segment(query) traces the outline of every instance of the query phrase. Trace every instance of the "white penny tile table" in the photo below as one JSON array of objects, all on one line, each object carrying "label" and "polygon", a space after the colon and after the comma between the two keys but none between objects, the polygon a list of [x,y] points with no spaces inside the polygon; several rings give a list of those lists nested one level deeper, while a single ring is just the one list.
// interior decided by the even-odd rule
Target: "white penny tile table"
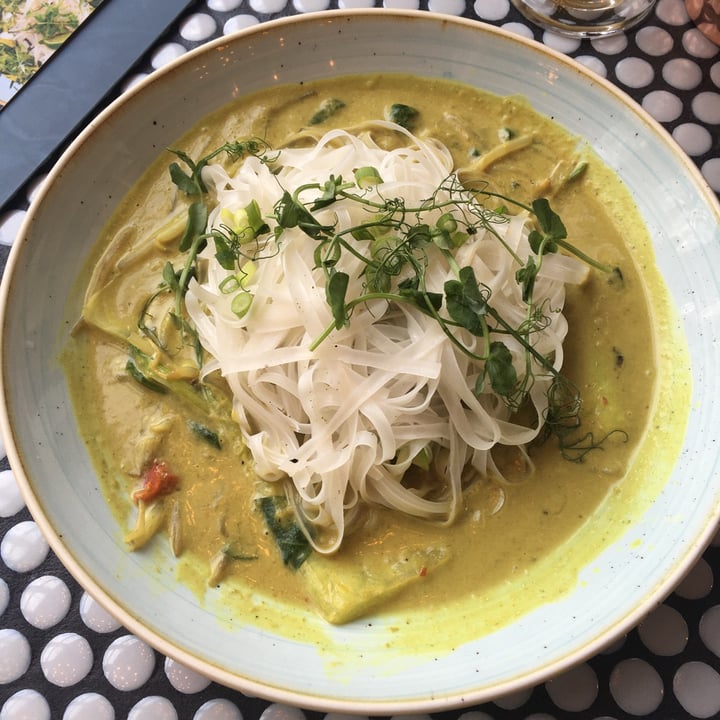
[{"label": "white penny tile table", "polygon": [[[321,720],[321,713],[269,703],[218,685],[158,653],[123,628],[79,587],[51,552],[25,506],[6,460],[0,463],[0,720],[180,720]],[[720,717],[720,587],[713,576],[720,571],[720,536],[672,595],[634,630],[600,655],[541,685],[469,710],[442,713],[443,718],[469,720],[579,720],[646,717],[658,720]],[[530,25],[507,0],[386,0],[383,7],[417,9],[474,18],[536,40],[572,57],[623,89],[668,129],[693,160],[715,192],[720,193],[720,49],[699,32],[690,19],[683,0],[659,0],[650,17],[634,32],[605,39],[577,40],[550,34]],[[383,5],[366,0],[196,0],[124,79],[122,89],[201,43],[270,19],[307,12]],[[42,174],[38,175],[0,214],[0,258],[2,266]]]}]

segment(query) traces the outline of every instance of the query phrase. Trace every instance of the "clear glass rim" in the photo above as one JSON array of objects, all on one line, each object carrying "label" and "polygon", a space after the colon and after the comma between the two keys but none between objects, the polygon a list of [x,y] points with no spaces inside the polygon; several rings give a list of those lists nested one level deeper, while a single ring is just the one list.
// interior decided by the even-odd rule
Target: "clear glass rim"
[{"label": "clear glass rim", "polygon": [[601,37],[619,34],[633,27],[645,19],[652,9],[656,0],[512,0],[513,5],[531,22],[545,29],[567,36],[585,38]]}]

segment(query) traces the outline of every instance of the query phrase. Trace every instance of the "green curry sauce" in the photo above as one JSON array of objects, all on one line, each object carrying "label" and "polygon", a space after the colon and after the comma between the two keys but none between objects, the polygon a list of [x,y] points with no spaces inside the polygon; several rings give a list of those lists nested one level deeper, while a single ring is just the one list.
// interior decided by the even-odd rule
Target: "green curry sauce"
[{"label": "green curry sauce", "polygon": [[[278,613],[263,616],[247,597],[263,597],[319,612],[330,622],[341,623],[371,612],[398,619],[398,628],[421,607],[456,618],[442,629],[447,642],[492,629],[567,591],[576,583],[578,570],[627,529],[664,481],[678,451],[685,415],[674,416],[671,407],[684,409],[690,389],[684,363],[671,364],[662,348],[679,343],[667,295],[654,265],[648,236],[620,180],[574,137],[517,97],[502,98],[444,80],[378,74],[274,88],[242,99],[207,118],[175,146],[197,159],[229,140],[259,137],[275,148],[309,124],[322,131],[382,117],[391,104],[413,109],[413,131],[437,138],[451,150],[457,165],[492,152],[515,137],[531,137],[531,141],[487,164],[478,175],[493,191],[525,201],[548,196],[568,229],[569,240],[598,261],[620,269],[617,273],[591,272],[583,286],[568,289],[565,311],[569,326],[563,371],[581,391],[583,431],[599,437],[621,429],[578,463],[563,458],[554,438],[530,450],[537,469],[528,476],[511,452],[497,451],[508,480],[500,486],[492,477],[467,490],[464,512],[450,528],[373,508],[363,528],[349,536],[335,557],[310,557],[296,570],[284,562],[255,497],[258,481],[226,403],[221,380],[211,389],[216,400],[210,413],[191,399],[142,385],[128,368],[141,370],[142,360],[129,361],[128,341],[143,345],[136,323],[141,302],[157,287],[166,261],[175,259],[186,206],[169,178],[170,153],[161,156],[125,198],[98,242],[98,253],[84,282],[89,283],[88,305],[63,359],[80,427],[122,534],[131,532],[138,508],[131,498],[149,458],[163,458],[178,481],[175,489],[160,500],[159,531],[138,553],[169,542],[177,558],[177,576],[204,597],[209,584],[227,588],[224,602],[237,603],[237,614],[248,621],[282,627]],[[189,357],[178,366],[178,383],[193,364]],[[498,510],[500,487],[505,501]]]}]

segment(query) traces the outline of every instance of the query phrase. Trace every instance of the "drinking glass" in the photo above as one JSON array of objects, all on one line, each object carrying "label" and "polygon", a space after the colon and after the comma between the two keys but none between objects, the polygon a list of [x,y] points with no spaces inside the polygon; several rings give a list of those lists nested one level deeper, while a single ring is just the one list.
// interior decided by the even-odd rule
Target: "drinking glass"
[{"label": "drinking glass", "polygon": [[546,29],[574,37],[600,37],[620,33],[632,27],[644,19],[655,5],[655,0],[511,0],[516,8],[530,21]]}]

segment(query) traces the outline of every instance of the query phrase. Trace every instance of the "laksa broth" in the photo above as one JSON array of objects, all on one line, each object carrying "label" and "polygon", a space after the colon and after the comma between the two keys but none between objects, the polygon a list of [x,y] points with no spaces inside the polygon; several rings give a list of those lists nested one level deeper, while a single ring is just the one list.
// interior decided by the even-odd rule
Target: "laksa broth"
[{"label": "laksa broth", "polygon": [[400,618],[470,598],[480,609],[482,627],[462,627],[464,633],[491,629],[573,587],[579,570],[626,529],[664,482],[678,452],[689,394],[688,362],[669,363],[662,343],[682,347],[646,232],[622,183],[588,147],[517,97],[499,97],[448,81],[391,75],[349,77],[267,89],[213,114],[164,153],[123,200],[101,237],[87,273],[85,303],[63,360],[83,436],[130,553],[172,548],[179,578],[203,596],[218,586],[245,620],[261,623],[264,599],[311,608],[333,624],[384,612]]}]

